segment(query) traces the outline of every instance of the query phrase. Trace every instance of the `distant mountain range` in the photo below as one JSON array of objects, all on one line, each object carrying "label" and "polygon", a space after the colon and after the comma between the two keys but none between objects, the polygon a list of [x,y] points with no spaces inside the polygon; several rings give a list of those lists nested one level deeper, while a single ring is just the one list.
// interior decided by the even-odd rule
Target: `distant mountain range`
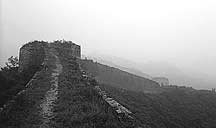
[{"label": "distant mountain range", "polygon": [[94,77],[99,83],[108,84],[114,87],[122,88],[125,89],[138,92],[155,93],[161,92],[163,90],[159,87],[161,86],[156,82],[146,78],[126,72],[114,67],[112,67],[95,62],[92,60],[84,59],[82,60],[81,61],[81,66],[89,75]]},{"label": "distant mountain range", "polygon": [[144,73],[141,71],[135,68],[128,66],[120,65],[119,63],[119,65],[116,63],[107,58],[108,59],[103,59],[97,56],[98,57],[84,56],[82,57],[86,57],[102,64],[108,65],[109,66],[114,67],[127,72],[140,76],[145,78],[152,79],[152,76],[148,75],[149,74]]},{"label": "distant mountain range", "polygon": [[136,75],[150,79],[153,77],[156,77],[161,76],[169,78],[170,83],[174,85],[185,86],[191,86],[197,89],[208,89],[215,88],[216,86],[216,80],[205,74],[194,71],[183,69],[181,69],[174,65],[167,62],[157,61],[151,61],[144,63],[138,63],[118,57],[110,56],[97,53],[92,53],[85,56],[83,54],[83,57],[88,57],[86,58],[92,59],[100,63],[111,66]]}]

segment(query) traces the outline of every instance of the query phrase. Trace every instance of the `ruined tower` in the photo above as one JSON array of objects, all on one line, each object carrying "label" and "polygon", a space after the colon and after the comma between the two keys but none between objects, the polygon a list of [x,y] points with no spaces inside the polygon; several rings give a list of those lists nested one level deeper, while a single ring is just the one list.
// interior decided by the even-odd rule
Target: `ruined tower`
[{"label": "ruined tower", "polygon": [[46,42],[40,41],[32,41],[34,42],[30,42],[24,45],[20,48],[19,57],[19,71],[21,72],[25,70],[29,70],[27,69],[37,67],[43,62],[45,55],[45,51],[44,49],[47,44]]},{"label": "ruined tower", "polygon": [[[43,63],[45,56],[46,50],[49,46],[49,43],[44,41],[32,41],[34,42],[30,42],[24,45],[20,48],[19,59],[19,71],[21,72],[30,68],[34,68],[39,66]],[[56,40],[58,41],[51,42],[56,49],[62,49],[60,50],[66,53],[65,55],[73,56],[79,58],[81,57],[81,50],[80,46],[76,44],[71,41],[60,40]]]}]

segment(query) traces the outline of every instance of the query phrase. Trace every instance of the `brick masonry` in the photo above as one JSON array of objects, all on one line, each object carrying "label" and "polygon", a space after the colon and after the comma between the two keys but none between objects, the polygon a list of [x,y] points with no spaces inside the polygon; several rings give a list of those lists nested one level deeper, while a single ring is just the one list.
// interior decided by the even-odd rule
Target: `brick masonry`
[{"label": "brick masonry", "polygon": [[31,67],[36,67],[41,66],[39,65],[43,62],[45,55],[45,51],[44,49],[47,45],[47,43],[42,41],[33,41],[35,42],[31,42],[26,44],[20,48],[19,57],[19,71],[22,72],[29,69]]},{"label": "brick masonry", "polygon": [[[32,67],[37,67],[41,65],[44,60],[45,56],[45,50],[47,46],[48,48],[48,42],[40,41],[32,41],[34,42],[30,42],[24,45],[20,48],[19,59],[19,71],[21,72],[27,70]],[[74,56],[80,58],[81,56],[81,47],[78,45],[77,45],[71,41],[59,40],[52,42],[56,48],[63,49],[60,51],[63,51],[70,56]]]}]

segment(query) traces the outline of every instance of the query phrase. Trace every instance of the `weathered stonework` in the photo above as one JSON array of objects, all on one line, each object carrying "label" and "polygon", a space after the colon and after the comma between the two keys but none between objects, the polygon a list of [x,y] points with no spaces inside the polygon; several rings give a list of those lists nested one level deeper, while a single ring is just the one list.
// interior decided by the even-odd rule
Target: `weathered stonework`
[{"label": "weathered stonework", "polygon": [[80,46],[76,44],[71,41],[59,40],[55,41],[54,40],[54,44],[56,45],[56,48],[60,48],[61,50],[62,51],[69,55],[69,56],[73,56],[79,58],[81,58],[81,48]]},{"label": "weathered stonework", "polygon": [[[48,47],[48,42],[40,41],[35,41],[28,43],[23,46],[20,48],[19,59],[19,71],[22,72],[25,70],[28,70],[28,68],[32,67],[34,68],[40,66],[44,60],[46,47]],[[57,41],[51,42],[56,49],[62,49],[61,51],[65,52],[67,54],[65,55],[73,56],[79,58],[81,57],[81,49],[79,45],[77,45],[71,41],[69,41],[59,40],[61,41]]]},{"label": "weathered stonework", "polygon": [[19,71],[22,72],[25,70],[29,70],[27,69],[30,68],[35,67],[33,68],[40,66],[44,59],[45,55],[45,51],[44,49],[47,45],[47,43],[42,41],[33,41],[35,42],[31,42],[26,44],[20,48],[19,59]]},{"label": "weathered stonework", "polygon": [[87,81],[91,81],[92,80],[96,82],[93,85],[92,82],[88,82],[86,83],[89,87],[90,85],[94,86],[94,89],[97,93],[99,95],[101,104],[105,107],[107,111],[111,112],[116,116],[118,117],[119,121],[123,124],[128,124],[129,127],[134,128],[140,128],[138,123],[133,113],[128,109],[119,103],[106,92],[101,89],[98,83],[91,75],[86,73],[81,67],[79,64],[79,70],[81,71],[83,80]]}]

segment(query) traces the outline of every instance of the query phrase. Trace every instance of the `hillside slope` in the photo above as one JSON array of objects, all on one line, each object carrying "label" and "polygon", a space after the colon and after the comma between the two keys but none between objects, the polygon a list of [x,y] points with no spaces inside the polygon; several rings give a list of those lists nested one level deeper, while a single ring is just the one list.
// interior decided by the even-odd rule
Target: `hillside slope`
[{"label": "hillside slope", "polygon": [[[149,75],[141,71],[140,70],[133,67],[134,66],[133,64],[123,65],[122,63],[126,64],[123,62],[119,64],[115,61],[117,60],[121,61],[121,58],[111,59],[114,57],[110,57],[105,55],[100,55],[102,56],[95,54],[91,56],[84,56],[83,54],[82,58],[85,58],[92,59],[92,60],[97,62],[101,64],[108,65],[111,67],[114,67],[123,71],[125,71],[129,73],[134,74],[138,76],[143,77],[148,79],[152,79],[152,76]],[[128,66],[129,65],[131,66]]]},{"label": "hillside slope", "polygon": [[[126,107],[134,113],[136,119],[140,121],[142,126],[152,128],[215,128],[216,116],[216,93],[212,91],[200,91],[189,87],[179,86],[170,86],[160,87],[156,85],[150,80],[143,78],[138,77],[129,73],[122,71],[118,69],[97,63],[90,60],[82,60],[82,64],[83,68],[96,78],[100,84],[101,88],[104,90],[121,104]],[[158,93],[151,93],[156,92]]]},{"label": "hillside slope", "polygon": [[153,93],[156,92],[161,91],[159,84],[149,79],[134,75],[124,71],[120,70],[116,68],[107,66],[96,62],[94,62],[91,60],[81,60],[81,66],[90,74],[95,77],[95,79],[102,83],[108,84],[115,87],[118,87],[134,91],[147,92]]},{"label": "hillside slope", "polygon": [[124,115],[122,115],[123,113],[118,114],[113,107],[108,104],[103,98],[95,89],[97,82],[89,76],[87,79],[84,76],[76,57],[71,56],[55,43],[51,43],[46,50],[46,56],[43,64],[43,68],[39,71],[35,75],[26,86],[24,90],[17,94],[13,101],[10,101],[9,104],[4,107],[3,111],[0,111],[0,127],[3,128],[55,128],[53,127],[60,128],[128,128],[137,128],[139,123],[136,119],[131,117],[129,118]]},{"label": "hillside slope", "polygon": [[183,89],[179,88],[174,89],[161,93],[156,93],[152,94],[139,92],[130,91],[119,88],[114,87],[110,85],[101,84],[101,88],[102,88],[106,91],[120,103],[125,106],[132,111],[135,115],[136,119],[138,119],[141,123],[147,127],[152,128],[216,128],[216,93],[209,91],[195,91],[189,92]]},{"label": "hillside slope", "polygon": [[213,91],[199,91],[189,87],[167,86],[161,87],[153,81],[107,66],[88,60],[82,60],[78,57],[72,56],[68,52],[69,48],[62,49],[61,42],[56,42],[45,45],[48,46],[44,49],[45,57],[42,64],[37,65],[41,67],[25,87],[24,90],[20,91],[12,100],[5,104],[3,109],[0,109],[0,128],[49,128],[103,128],[216,128],[216,93]]}]

